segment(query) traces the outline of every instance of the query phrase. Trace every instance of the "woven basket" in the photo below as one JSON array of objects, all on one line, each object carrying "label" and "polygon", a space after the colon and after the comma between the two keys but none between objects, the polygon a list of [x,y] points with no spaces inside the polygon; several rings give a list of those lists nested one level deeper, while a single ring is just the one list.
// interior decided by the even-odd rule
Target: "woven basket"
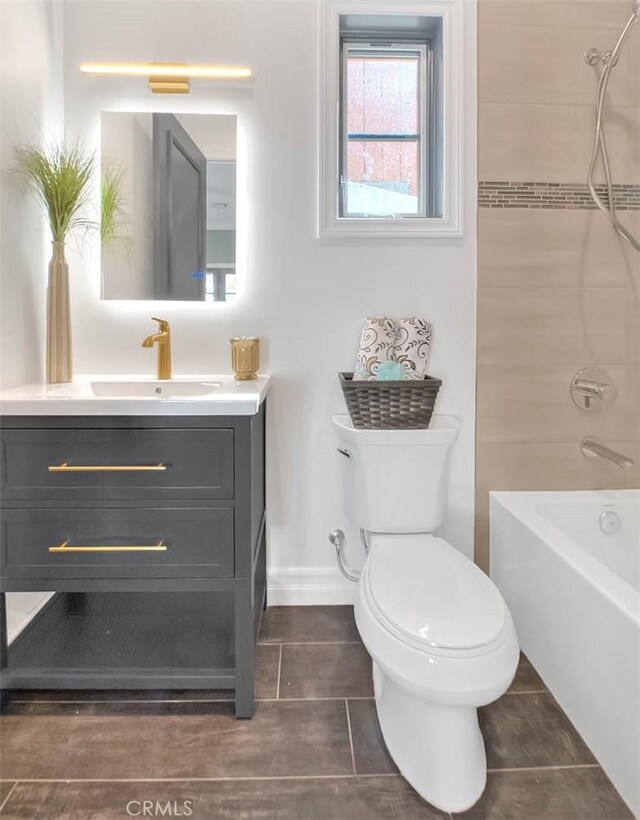
[{"label": "woven basket", "polygon": [[437,395],[441,385],[441,380],[428,376],[423,380],[373,381],[353,381],[353,373],[340,373],[339,377],[347,405],[354,427],[369,429],[423,429],[429,426]]}]

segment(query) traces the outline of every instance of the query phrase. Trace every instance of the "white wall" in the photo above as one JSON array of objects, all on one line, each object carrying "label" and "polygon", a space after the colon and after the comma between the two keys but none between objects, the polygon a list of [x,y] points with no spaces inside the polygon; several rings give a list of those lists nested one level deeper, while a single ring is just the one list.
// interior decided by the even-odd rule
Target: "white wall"
[{"label": "white wall", "polygon": [[[42,144],[46,140],[60,135],[62,127],[62,10],[60,4],[46,0],[3,0],[0,9],[0,388],[41,380],[44,372],[44,317],[47,262],[50,256],[50,237],[38,205],[25,195],[19,180],[9,171],[14,165],[14,147],[16,143]],[[9,637],[14,637],[44,597],[39,593],[20,593],[8,595]]]},{"label": "white wall", "polygon": [[48,0],[3,0],[0,9],[0,238],[0,386],[6,387],[39,380],[45,371],[43,354],[45,293],[48,260],[50,256],[50,237],[39,206],[25,194],[20,180],[9,171],[15,166],[14,148],[17,143],[42,145],[46,140],[60,136],[63,121],[62,102],[62,6]]},{"label": "white wall", "polygon": [[122,209],[124,213],[119,230],[126,239],[116,239],[101,249],[100,267],[103,278],[103,298],[138,299],[153,298],[154,281],[153,276],[153,214],[154,210],[152,117],[147,114],[138,115],[134,114],[104,112],[101,118],[100,164],[102,173],[108,172],[109,168],[122,175]]},{"label": "white wall", "polygon": [[187,115],[177,117],[180,123],[208,160],[217,161],[235,161],[236,157],[237,131],[237,124],[234,117],[211,117],[199,115]]},{"label": "white wall", "polygon": [[[155,355],[139,345],[149,331],[151,314],[165,316],[172,322],[175,373],[229,373],[229,336],[255,333],[263,339],[263,370],[273,375],[273,390],[269,400],[268,459],[269,548],[271,601],[346,601],[353,591],[337,572],[327,534],[333,526],[346,529],[353,563],[361,559],[356,537],[341,511],[331,413],[345,411],[336,372],[352,369],[362,318],[368,314],[423,315],[435,324],[435,337],[431,372],[445,380],[438,411],[456,414],[463,424],[454,455],[446,537],[467,554],[472,555],[474,447],[475,226],[475,148],[476,114],[475,3],[465,0],[468,39],[465,45],[466,215],[465,240],[317,240],[316,235],[318,113],[317,90],[318,9],[315,0],[188,0],[153,3],[136,0],[69,0],[65,4],[65,108],[67,128],[97,147],[100,110],[169,110],[238,114],[238,266],[241,294],[233,304],[201,305],[101,302],[98,244],[81,258],[70,253],[74,318],[74,362],[78,373],[153,373]],[[130,59],[248,64],[255,72],[255,83],[230,89],[194,79],[189,97],[152,96],[142,79],[81,77],[76,66],[84,60]]]}]

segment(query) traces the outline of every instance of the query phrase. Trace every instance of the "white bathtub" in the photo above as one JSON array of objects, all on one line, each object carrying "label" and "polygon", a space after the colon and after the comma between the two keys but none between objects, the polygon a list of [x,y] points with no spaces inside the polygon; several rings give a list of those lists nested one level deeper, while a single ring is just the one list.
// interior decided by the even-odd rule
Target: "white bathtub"
[{"label": "white bathtub", "polygon": [[[490,552],[491,574],[510,608],[523,649],[634,813],[640,817],[640,490],[615,491],[537,492],[496,492],[491,494],[490,521]],[[619,517],[619,531],[608,535],[600,527],[600,515],[611,510]]]}]

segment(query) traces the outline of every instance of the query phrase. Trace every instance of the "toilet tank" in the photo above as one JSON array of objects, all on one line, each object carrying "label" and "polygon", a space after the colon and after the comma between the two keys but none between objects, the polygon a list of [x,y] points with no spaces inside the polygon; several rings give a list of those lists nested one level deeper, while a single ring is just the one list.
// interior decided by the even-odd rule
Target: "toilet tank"
[{"label": "toilet tank", "polygon": [[349,415],[335,415],[332,420],[337,436],[337,446],[340,465],[344,511],[350,521],[358,527],[371,532],[397,533],[432,532],[440,526],[445,515],[450,449],[458,434],[459,422],[452,416],[433,415],[429,429],[411,430],[375,430],[354,428]]}]

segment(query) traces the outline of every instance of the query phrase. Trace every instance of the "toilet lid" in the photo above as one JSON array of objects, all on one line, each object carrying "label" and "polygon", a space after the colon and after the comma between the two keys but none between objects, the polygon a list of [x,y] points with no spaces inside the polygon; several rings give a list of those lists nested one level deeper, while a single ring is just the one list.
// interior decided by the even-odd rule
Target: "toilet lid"
[{"label": "toilet lid", "polygon": [[419,534],[396,536],[376,536],[377,542],[369,557],[366,575],[369,596],[379,617],[401,633],[411,644],[461,650],[484,646],[495,641],[504,629],[507,615],[506,605],[494,584],[478,567],[444,540],[430,535]]}]

